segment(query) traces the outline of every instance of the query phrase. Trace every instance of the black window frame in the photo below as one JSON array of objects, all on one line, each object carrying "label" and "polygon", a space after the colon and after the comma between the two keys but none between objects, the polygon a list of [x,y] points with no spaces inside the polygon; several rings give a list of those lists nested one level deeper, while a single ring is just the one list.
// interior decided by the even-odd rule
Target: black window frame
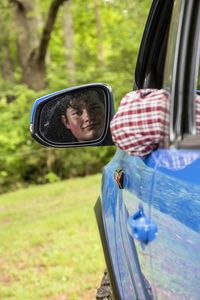
[{"label": "black window frame", "polygon": [[147,20],[139,51],[136,67],[135,76],[135,84],[137,89],[144,88],[162,88],[163,74],[165,58],[166,53],[168,36],[169,30],[169,26],[173,5],[174,0],[168,0],[162,1],[158,0],[154,0],[152,3],[151,9]]}]

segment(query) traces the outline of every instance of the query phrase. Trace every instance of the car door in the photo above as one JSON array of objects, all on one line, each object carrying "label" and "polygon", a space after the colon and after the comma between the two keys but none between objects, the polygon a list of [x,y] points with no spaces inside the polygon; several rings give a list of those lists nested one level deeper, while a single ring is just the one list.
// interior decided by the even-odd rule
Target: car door
[{"label": "car door", "polygon": [[200,33],[199,29],[200,11],[200,3],[197,1],[175,1],[170,30],[168,44],[164,74],[163,87],[169,90],[171,95],[171,119],[170,138],[171,149],[160,149],[147,158],[146,163],[148,167],[153,167],[154,171],[154,176],[151,182],[152,190],[150,208],[150,213],[152,218],[156,223],[158,227],[158,238],[149,248],[149,256],[152,266],[149,280],[153,283],[155,292],[158,299],[199,299],[200,262],[200,258],[197,251],[200,245],[199,241],[200,199],[200,183],[198,175],[200,171],[200,158],[198,128],[198,114],[199,66],[199,49]]},{"label": "car door", "polygon": [[[151,87],[167,89],[171,95],[171,112],[169,144],[172,147],[165,149],[159,149],[143,159],[127,155],[124,151],[118,150],[112,162],[105,167],[104,172],[102,195],[105,228],[111,254],[111,259],[119,291],[120,299],[199,299],[200,259],[198,252],[200,244],[199,240],[200,200],[200,181],[198,175],[200,171],[200,152],[198,132],[196,126],[198,119],[198,108],[194,106],[199,88],[199,37],[200,3],[196,1],[178,1],[154,1],[151,10],[142,42],[136,70],[136,87],[141,88]],[[136,220],[142,208],[143,216],[152,223],[159,232],[154,231],[154,239],[146,243],[139,234],[131,234],[129,219]],[[135,221],[133,230],[138,229]]]}]

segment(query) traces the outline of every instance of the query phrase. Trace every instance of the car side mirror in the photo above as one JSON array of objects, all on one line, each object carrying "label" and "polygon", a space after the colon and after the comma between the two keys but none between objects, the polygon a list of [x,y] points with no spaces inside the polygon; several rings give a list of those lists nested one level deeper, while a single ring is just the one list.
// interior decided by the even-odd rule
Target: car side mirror
[{"label": "car side mirror", "polygon": [[112,139],[110,133],[110,122],[114,113],[114,108],[113,97],[111,87],[104,84],[96,83],[81,86],[77,86],[46,95],[36,100],[33,106],[32,111],[30,125],[30,130],[33,138],[43,145],[55,147],[75,147],[86,146],[109,145],[113,145]]}]

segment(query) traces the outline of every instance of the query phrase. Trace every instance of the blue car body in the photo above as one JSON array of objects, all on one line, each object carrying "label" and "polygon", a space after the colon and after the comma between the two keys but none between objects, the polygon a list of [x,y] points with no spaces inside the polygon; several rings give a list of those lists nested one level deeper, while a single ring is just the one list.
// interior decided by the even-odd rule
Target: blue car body
[{"label": "blue car body", "polygon": [[[114,158],[104,169],[102,185],[102,208],[106,237],[111,255],[111,262],[115,270],[119,299],[148,299],[148,295],[143,287],[143,274],[150,284],[155,298],[162,299],[199,299],[200,259],[198,252],[200,245],[199,235],[200,215],[200,179],[198,175],[200,170],[200,151],[182,150],[158,150],[144,159],[127,155],[124,151],[118,150]],[[156,239],[147,245],[143,245],[138,241],[133,239],[128,230],[128,218],[137,211],[140,204],[142,204],[146,213],[156,224],[158,228],[158,235]],[[114,173],[117,168],[124,170],[124,188],[119,189],[114,178]],[[163,167],[163,161],[170,166],[171,160],[170,151],[180,163],[178,170]],[[183,155],[189,158],[195,155],[196,159],[186,166],[183,161]]]}]

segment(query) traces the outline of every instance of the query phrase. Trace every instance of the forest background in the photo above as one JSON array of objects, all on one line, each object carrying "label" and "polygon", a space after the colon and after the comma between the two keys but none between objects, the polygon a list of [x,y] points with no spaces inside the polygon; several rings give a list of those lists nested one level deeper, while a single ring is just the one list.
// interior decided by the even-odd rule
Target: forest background
[{"label": "forest background", "polygon": [[123,94],[133,89],[134,83],[134,74],[137,54],[151,0],[144,0],[45,0],[0,0],[0,7],[0,97],[0,193],[2,193],[32,184],[41,184],[54,182],[63,179],[97,173],[108,162],[115,152],[115,147],[98,147],[67,149],[56,149],[43,147],[35,142],[31,137],[29,130],[29,123],[31,108],[34,100],[43,95],[72,86],[95,82],[102,82],[111,85],[113,89],[116,108]]}]

